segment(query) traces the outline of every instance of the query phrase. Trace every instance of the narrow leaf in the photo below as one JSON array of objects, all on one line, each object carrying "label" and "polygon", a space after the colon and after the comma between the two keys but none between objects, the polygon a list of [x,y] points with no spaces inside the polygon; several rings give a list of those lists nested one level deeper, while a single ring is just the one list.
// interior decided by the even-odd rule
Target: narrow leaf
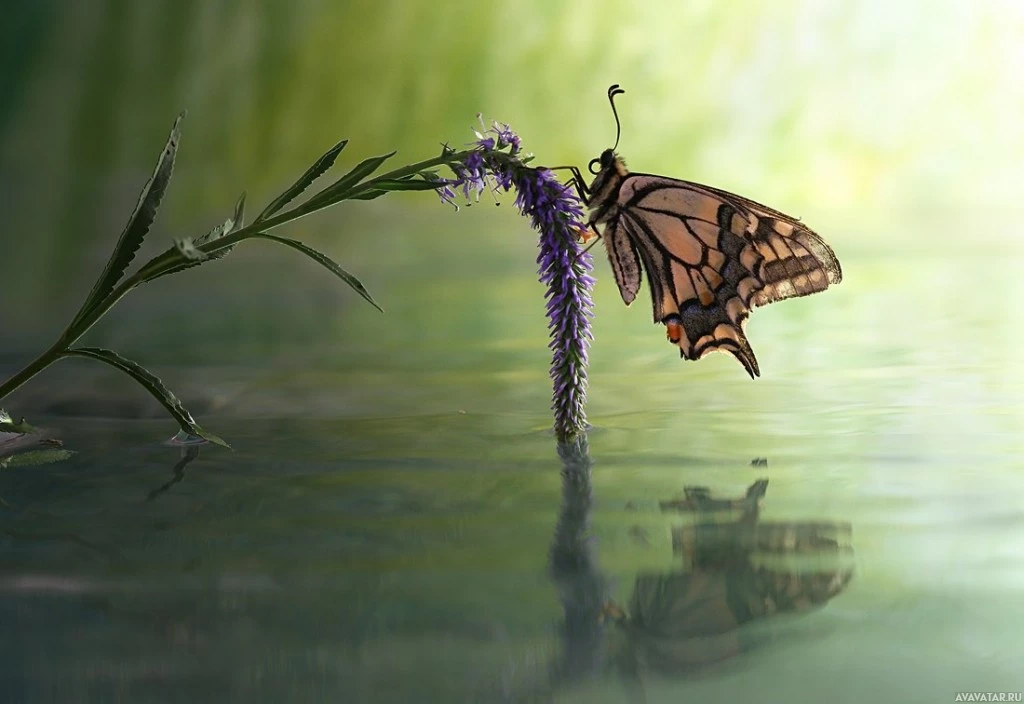
[{"label": "narrow leaf", "polygon": [[366,190],[368,191],[363,191],[349,197],[352,200],[372,200],[385,195],[390,191],[376,190]]},{"label": "narrow leaf", "polygon": [[[224,222],[196,240],[195,245],[201,246],[217,240],[241,228],[239,217],[244,217],[244,213],[239,210],[239,204],[244,211],[244,193],[242,199],[236,206],[233,216]],[[205,256],[204,259],[220,259],[227,255],[234,247],[228,247],[208,254],[204,252]]]},{"label": "narrow leaf", "polygon": [[394,191],[419,191],[434,190],[446,184],[444,181],[430,181],[419,179],[375,179],[366,184],[375,190]]},{"label": "narrow leaf", "polygon": [[233,216],[204,234],[192,241],[193,248],[200,257],[190,257],[179,245],[179,241],[175,240],[174,245],[159,256],[163,257],[176,249],[185,259],[174,266],[146,279],[147,283],[167,275],[177,273],[196,266],[206,261],[220,259],[227,255],[234,247],[229,247],[208,253],[196,248],[218,239],[240,228],[244,212],[245,192],[236,204]]},{"label": "narrow leaf", "polygon": [[359,280],[353,275],[345,270],[324,254],[296,240],[263,232],[253,233],[253,238],[261,238],[277,242],[297,250],[322,265],[344,281],[367,301],[381,312],[385,311],[376,303]]},{"label": "narrow leaf", "polygon": [[229,231],[231,232],[240,229],[244,226],[244,216],[246,196],[246,192],[243,192],[236,203],[234,213],[232,218],[233,226]]},{"label": "narrow leaf", "polygon": [[163,383],[160,379],[137,363],[127,359],[113,351],[101,348],[83,347],[67,349],[61,356],[76,356],[88,358],[103,362],[129,375],[159,401],[185,432],[201,437],[216,444],[229,447],[227,443],[218,436],[202,429],[195,421],[192,416],[183,406],[179,400]]},{"label": "narrow leaf", "polygon": [[[197,244],[203,244],[208,241],[212,241],[227,234],[232,233],[244,227],[244,211],[245,207],[246,193],[243,192],[237,202],[235,208],[232,218],[224,223],[219,234],[212,236],[201,242],[197,241]],[[226,256],[235,248],[232,246],[208,254],[207,258],[211,260],[221,259]]]},{"label": "narrow leaf", "polygon": [[190,238],[174,239],[174,246],[183,257],[191,262],[198,263],[204,261],[208,258],[207,254],[198,249]]},{"label": "narrow leaf", "polygon": [[419,175],[424,177],[419,179],[414,178],[416,174],[398,179],[376,179],[369,181],[363,185],[368,189],[346,196],[352,200],[373,200],[393,191],[433,191],[447,184],[434,174],[434,180],[427,180],[424,174]]},{"label": "narrow leaf", "polygon": [[195,244],[200,246],[209,242],[219,239],[229,232],[233,231],[235,224],[234,218],[230,218],[216,226],[206,233],[195,239]]},{"label": "narrow leaf", "polygon": [[329,169],[334,163],[338,156],[347,144],[349,140],[342,140],[317,159],[311,167],[290,187],[275,199],[259,214],[254,223],[258,223],[274,214],[300,194],[313,182]]},{"label": "narrow leaf", "polygon": [[151,226],[171,177],[175,158],[181,134],[181,123],[186,113],[182,112],[176,119],[165,147],[160,156],[153,175],[143,188],[136,207],[124,229],[116,246],[104,269],[82,307],[72,322],[72,327],[89,313],[92,308],[112,291],[133,259]]},{"label": "narrow leaf", "polygon": [[388,159],[397,153],[393,151],[387,154],[369,158],[361,162],[349,172],[319,193],[310,200],[316,200],[322,208],[345,199],[349,190],[375,171]]}]

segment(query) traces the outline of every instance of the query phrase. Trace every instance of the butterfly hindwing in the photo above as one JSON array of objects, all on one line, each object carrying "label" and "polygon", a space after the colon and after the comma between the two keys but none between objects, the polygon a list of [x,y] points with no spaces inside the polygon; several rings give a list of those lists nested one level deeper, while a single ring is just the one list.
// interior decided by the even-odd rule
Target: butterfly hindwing
[{"label": "butterfly hindwing", "polygon": [[635,298],[640,288],[640,261],[637,250],[625,232],[614,226],[607,228],[603,237],[617,284],[624,303],[629,306]]}]

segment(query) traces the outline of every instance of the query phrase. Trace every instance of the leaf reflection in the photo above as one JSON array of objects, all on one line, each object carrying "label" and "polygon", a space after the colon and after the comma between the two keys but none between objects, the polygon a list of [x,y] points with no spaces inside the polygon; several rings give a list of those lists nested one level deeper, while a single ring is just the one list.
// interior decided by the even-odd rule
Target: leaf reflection
[{"label": "leaf reflection", "polygon": [[182,447],[180,460],[173,466],[173,477],[168,481],[150,492],[147,496],[146,501],[153,501],[172,487],[183,480],[185,476],[185,470],[188,465],[199,456],[200,448],[196,445],[189,445]]}]

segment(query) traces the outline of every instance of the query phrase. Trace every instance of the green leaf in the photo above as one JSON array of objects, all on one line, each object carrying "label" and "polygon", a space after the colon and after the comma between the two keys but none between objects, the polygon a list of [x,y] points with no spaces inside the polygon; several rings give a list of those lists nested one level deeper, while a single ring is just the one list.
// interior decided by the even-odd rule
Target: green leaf
[{"label": "green leaf", "polygon": [[261,222],[281,209],[299,195],[313,182],[329,169],[334,163],[338,156],[347,144],[349,140],[342,140],[325,153],[290,187],[270,203],[257,217],[253,224]]},{"label": "green leaf", "polygon": [[385,195],[390,191],[376,190],[366,190],[349,197],[350,200],[372,200]]},{"label": "green leaf", "polygon": [[243,191],[235,205],[234,213],[232,218],[233,224],[229,231],[230,232],[240,229],[244,226],[244,216],[246,196],[246,192]]},{"label": "green leaf", "polygon": [[348,191],[379,168],[387,160],[397,153],[393,151],[387,154],[369,158],[361,162],[348,173],[313,197],[310,201],[315,201],[322,208],[346,199]]},{"label": "green leaf", "polygon": [[35,466],[53,463],[65,460],[73,456],[73,452],[63,448],[46,448],[48,449],[33,450],[7,457],[0,458],[0,470],[6,470],[29,466]]},{"label": "green leaf", "polygon": [[177,250],[183,257],[191,262],[199,263],[209,258],[207,254],[196,248],[191,238],[174,239],[174,245]]},{"label": "green leaf", "polygon": [[175,121],[167,142],[161,154],[152,177],[144,186],[135,209],[126,225],[114,250],[104,269],[70,327],[74,326],[91,311],[93,307],[108,295],[115,287],[134,257],[150,228],[171,178],[175,158],[181,135],[181,123],[186,113],[182,112]]},{"label": "green leaf", "polygon": [[[223,224],[219,230],[216,228],[195,243],[202,245],[236,231],[244,227],[244,213],[246,194],[244,191],[236,203],[235,209],[232,217]],[[232,246],[212,252],[208,254],[207,258],[211,260],[221,259],[226,256],[235,248]]]},{"label": "green leaf", "polygon": [[69,349],[63,352],[61,356],[79,356],[103,362],[129,375],[159,401],[185,432],[201,437],[213,443],[226,447],[230,447],[225,441],[215,434],[206,431],[196,423],[192,416],[183,406],[179,400],[163,383],[159,378],[134,361],[129,360],[110,350],[101,348],[82,347]]},{"label": "green leaf", "polygon": [[252,238],[261,238],[277,242],[297,250],[322,265],[344,281],[368,302],[380,311],[385,312],[373,299],[359,280],[353,275],[345,270],[324,254],[296,240],[262,232],[252,234]]},{"label": "green leaf", "polygon": [[[375,190],[392,191],[418,191],[435,190],[439,187],[444,185],[444,182],[438,181],[430,181],[410,178],[408,179],[376,179],[369,182],[365,185],[370,186]],[[359,196],[353,196],[354,199]]]},{"label": "green leaf", "polygon": [[192,257],[182,249],[177,239],[173,246],[159,256],[163,257],[176,250],[183,256],[185,260],[153,276],[146,278],[144,282],[150,282],[167,275],[176,273],[197,266],[205,261],[221,259],[231,252],[234,247],[228,247],[209,253],[195,248],[216,240],[241,228],[244,222],[244,208],[246,195],[244,191],[236,203],[233,216],[190,243],[193,245],[192,249],[202,257]]},{"label": "green leaf", "polygon": [[233,218],[229,218],[222,223],[216,226],[206,233],[195,239],[195,245],[200,246],[212,241],[219,239],[234,229],[235,222]]}]

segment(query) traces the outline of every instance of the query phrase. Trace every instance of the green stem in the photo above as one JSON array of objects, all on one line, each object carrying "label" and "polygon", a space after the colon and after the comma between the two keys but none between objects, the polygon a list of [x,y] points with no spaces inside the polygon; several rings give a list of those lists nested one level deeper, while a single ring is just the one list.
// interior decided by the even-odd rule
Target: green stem
[{"label": "green stem", "polygon": [[63,337],[23,369],[9,378],[0,385],[0,400],[14,391],[47,367],[59,359],[61,354],[67,347]]},{"label": "green stem", "polygon": [[[318,194],[304,203],[292,209],[257,223],[259,230],[267,230],[285,223],[290,222],[323,209],[343,200],[349,199],[356,195],[373,189],[375,183],[410,176],[429,168],[449,165],[463,161],[471,152],[453,152],[405,166],[386,173],[375,178],[358,184],[342,194],[332,194],[324,199]],[[236,236],[243,230],[239,230],[231,235],[217,240],[217,249],[223,248],[230,237]]]}]

